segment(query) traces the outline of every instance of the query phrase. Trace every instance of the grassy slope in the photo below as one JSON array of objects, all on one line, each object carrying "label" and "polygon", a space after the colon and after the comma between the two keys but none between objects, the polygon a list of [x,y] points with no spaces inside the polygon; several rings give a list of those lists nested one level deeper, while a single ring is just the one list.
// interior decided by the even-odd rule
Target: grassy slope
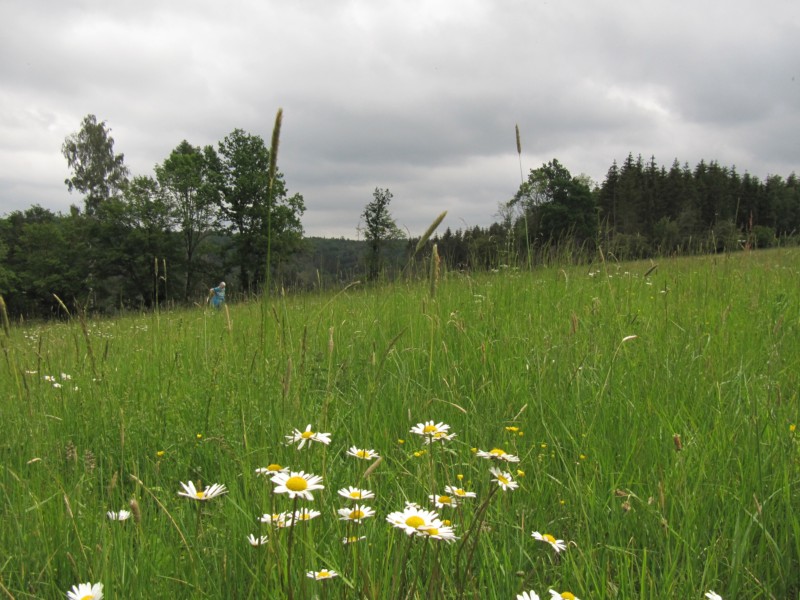
[{"label": "grassy slope", "polygon": [[[776,251],[663,261],[647,279],[648,263],[447,276],[433,301],[424,283],[277,299],[263,316],[260,304],[230,306],[230,317],[196,310],[89,323],[84,331],[79,321],[11,331],[0,370],[4,433],[0,471],[0,588],[12,597],[59,597],[77,581],[104,581],[108,598],[169,597],[265,597],[283,589],[289,530],[272,532],[256,520],[263,513],[290,509],[293,505],[253,471],[272,462],[324,476],[326,488],[308,505],[323,515],[295,530],[293,572],[332,566],[344,576],[324,583],[293,577],[294,597],[308,597],[319,584],[330,597],[397,597],[399,588],[421,597],[439,587],[455,598],[470,546],[415,543],[385,522],[385,514],[456,482],[479,495],[472,505],[448,515],[462,537],[492,486],[487,464],[470,450],[501,447],[523,459],[505,467],[524,470],[520,490],[495,494],[488,506],[464,597],[509,598],[522,589],[569,589],[581,598],[698,598],[711,587],[727,598],[797,598],[800,593],[800,521],[798,517],[798,439],[789,427],[798,421],[797,365],[800,361],[797,251]],[[342,548],[341,537],[352,532],[337,520],[338,488],[360,482],[376,492],[377,517],[360,526],[368,542]],[[408,429],[428,418],[450,424],[457,437],[445,446],[425,447]],[[177,497],[180,481],[227,484],[229,495],[202,505]],[[283,444],[285,435],[310,423],[333,436],[333,444],[299,451]],[[385,458],[365,482],[364,464],[343,454],[350,445],[375,449]],[[125,507],[135,497],[144,512],[141,524],[107,522],[103,513]],[[547,531],[572,543],[560,557],[530,537],[532,530]],[[270,546],[253,550],[243,538],[259,531],[270,535]],[[55,389],[42,375],[72,376]]]}]

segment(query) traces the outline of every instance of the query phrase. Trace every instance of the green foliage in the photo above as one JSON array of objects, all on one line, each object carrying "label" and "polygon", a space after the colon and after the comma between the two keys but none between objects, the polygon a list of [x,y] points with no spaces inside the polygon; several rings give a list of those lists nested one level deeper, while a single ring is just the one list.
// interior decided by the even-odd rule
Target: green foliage
[{"label": "green foliage", "polygon": [[374,280],[380,273],[384,264],[383,250],[389,240],[402,239],[404,235],[397,225],[392,216],[389,208],[393,195],[389,190],[376,187],[373,193],[373,200],[366,205],[361,215],[363,226],[360,228],[368,245],[368,250],[366,255],[367,277]]},{"label": "green foliage", "polygon": [[124,154],[114,154],[114,141],[104,121],[98,123],[95,115],[89,114],[82,121],[81,129],[67,137],[62,147],[62,152],[74,174],[64,181],[70,192],[77,190],[85,195],[85,205],[87,213],[94,214],[102,202],[118,195],[127,183],[128,169],[124,165]]}]

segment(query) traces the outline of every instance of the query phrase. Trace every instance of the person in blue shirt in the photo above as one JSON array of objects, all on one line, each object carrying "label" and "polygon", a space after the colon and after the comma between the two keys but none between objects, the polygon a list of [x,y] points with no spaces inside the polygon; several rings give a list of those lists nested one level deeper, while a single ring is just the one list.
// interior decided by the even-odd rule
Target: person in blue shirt
[{"label": "person in blue shirt", "polygon": [[226,285],[224,281],[216,287],[210,288],[209,293],[210,301],[212,305],[215,309],[220,309],[222,305],[225,301],[225,295]]}]

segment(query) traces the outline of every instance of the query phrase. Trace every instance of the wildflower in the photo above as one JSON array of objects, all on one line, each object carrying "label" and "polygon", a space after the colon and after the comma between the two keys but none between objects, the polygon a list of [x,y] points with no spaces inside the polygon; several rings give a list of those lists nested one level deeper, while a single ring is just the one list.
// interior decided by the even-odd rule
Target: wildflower
[{"label": "wildflower", "polygon": [[57,381],[55,377],[50,375],[44,375],[43,378],[44,381],[53,383]]},{"label": "wildflower", "polygon": [[410,535],[421,532],[421,530],[432,525],[439,518],[435,512],[423,510],[413,505],[407,505],[403,511],[393,512],[386,516],[387,521],[395,527],[402,529],[406,534]]},{"label": "wildflower", "polygon": [[303,433],[296,429],[291,435],[286,435],[287,444],[290,445],[299,442],[298,449],[302,449],[306,443],[315,442],[322,443],[326,445],[330,444],[331,440],[331,433],[321,433],[312,431],[309,423]]},{"label": "wildflower", "polygon": [[796,424],[793,423],[789,425],[789,430],[792,434],[793,433],[796,431]]},{"label": "wildflower", "polygon": [[338,573],[334,570],[328,570],[324,569],[320,571],[309,571],[306,573],[307,577],[317,580],[331,579],[338,576]]},{"label": "wildflower", "polygon": [[479,457],[484,458],[495,460],[499,460],[507,462],[519,462],[519,458],[517,456],[509,454],[500,448],[494,448],[488,452],[480,450],[475,454]]},{"label": "wildflower", "polygon": [[525,473],[523,470],[518,469],[517,468],[516,473],[519,478],[525,477]]},{"label": "wildflower", "polygon": [[507,426],[506,425],[505,430],[512,433],[515,433],[519,431],[519,427],[513,426]]},{"label": "wildflower", "polygon": [[342,544],[346,544],[345,545],[354,543],[368,539],[366,537],[366,536],[361,535],[363,536],[354,536],[344,537],[342,540]]},{"label": "wildflower", "polygon": [[514,481],[510,473],[501,471],[501,470],[493,467],[490,471],[494,477],[493,481],[496,481],[501,488],[505,491],[517,489],[516,488],[520,485]]},{"label": "wildflower", "polygon": [[278,473],[270,479],[278,486],[274,490],[275,493],[288,493],[290,500],[299,497],[308,500],[313,500],[312,491],[325,488],[321,485],[322,477],[304,473],[303,471],[297,472],[293,471],[289,473]]},{"label": "wildflower", "polygon": [[581,600],[570,592],[566,591],[560,593],[550,588],[549,592],[551,595],[551,600]]},{"label": "wildflower", "polygon": [[415,451],[413,454],[414,456],[418,458],[425,455],[427,451],[425,450],[421,450],[423,451]]},{"label": "wildflower", "polygon": [[114,521],[123,521],[128,520],[131,516],[131,512],[126,510],[120,510],[119,512],[109,511],[106,514],[108,519]]},{"label": "wildflower", "polygon": [[431,420],[423,423],[419,423],[415,426],[411,428],[410,432],[429,438],[431,438],[440,433],[447,435],[450,426],[441,422],[436,424]]},{"label": "wildflower", "polygon": [[721,596],[712,590],[709,590],[706,594],[705,592],[705,597],[709,599],[710,600],[723,600]]},{"label": "wildflower", "polygon": [[196,435],[196,439],[201,440],[203,436],[202,433],[197,433]]},{"label": "wildflower", "polygon": [[457,506],[457,502],[455,497],[447,495],[429,495],[430,501],[438,508],[449,507],[453,507]]},{"label": "wildflower", "polygon": [[264,535],[257,537],[250,533],[247,538],[248,541],[251,546],[256,547],[266,544],[268,541],[268,537]]},{"label": "wildflower", "polygon": [[164,456],[165,455],[165,451],[164,450],[160,450],[156,452],[156,456],[160,458]]},{"label": "wildflower", "polygon": [[532,589],[531,591],[522,593],[517,595],[516,600],[540,600],[539,596]]},{"label": "wildflower", "polygon": [[265,514],[260,517],[261,523],[268,523],[280,528],[290,527],[293,523],[292,515],[288,512],[284,512],[280,513]]},{"label": "wildflower", "polygon": [[293,524],[299,521],[308,521],[317,517],[321,514],[319,511],[311,509],[304,508],[294,512],[292,516],[292,524]]},{"label": "wildflower", "polygon": [[447,485],[445,488],[446,493],[451,495],[459,500],[469,498],[475,498],[476,496],[475,492],[468,492],[461,488]]},{"label": "wildflower", "polygon": [[456,475],[456,478],[460,481],[462,481],[464,477],[464,475],[460,473]]},{"label": "wildflower", "polygon": [[92,584],[89,582],[71,586],[71,590],[67,592],[67,600],[102,600],[103,596],[103,583],[98,583]]},{"label": "wildflower", "polygon": [[435,520],[427,526],[423,528],[420,528],[418,535],[422,536],[426,536],[432,539],[441,540],[450,543],[458,539],[455,535],[452,527],[445,525],[441,520]]},{"label": "wildflower", "polygon": [[403,444],[405,443],[405,440],[401,438],[398,438],[397,443],[402,445]]},{"label": "wildflower", "polygon": [[338,509],[338,514],[341,515],[340,520],[352,521],[360,524],[364,519],[375,516],[375,510],[367,506],[356,504],[353,509],[347,508]]},{"label": "wildflower", "polygon": [[338,494],[343,497],[352,500],[360,500],[373,499],[375,496],[373,492],[369,490],[357,488],[350,486],[352,487],[343,488],[338,491]]},{"label": "wildflower", "polygon": [[371,449],[360,449],[353,445],[347,452],[348,455],[364,460],[371,460],[380,456],[373,450]]},{"label": "wildflower", "polygon": [[61,375],[61,379],[64,381],[68,381],[72,379],[72,377],[68,374],[62,372],[60,375]]},{"label": "wildflower", "polygon": [[188,484],[180,483],[183,488],[184,492],[178,492],[179,495],[199,501],[207,501],[224,494],[228,491],[225,486],[226,485],[216,483],[208,487],[204,490],[197,490],[193,482],[189,480]]},{"label": "wildflower", "polygon": [[555,539],[552,535],[548,534],[542,534],[537,531],[532,532],[532,537],[539,541],[545,542],[551,545],[554,550],[558,553],[566,549],[566,545],[563,540]]},{"label": "wildflower", "polygon": [[53,384],[52,382],[52,387],[58,389],[62,387],[61,383],[55,382]]},{"label": "wildflower", "polygon": [[290,470],[278,464],[273,463],[265,467],[261,467],[254,470],[257,475],[265,476],[280,472],[287,472]]},{"label": "wildflower", "polygon": [[425,435],[424,440],[424,444],[430,444],[434,442],[439,442],[443,443],[447,441],[451,441],[456,435],[454,432],[449,434],[443,431],[439,431],[430,436]]}]

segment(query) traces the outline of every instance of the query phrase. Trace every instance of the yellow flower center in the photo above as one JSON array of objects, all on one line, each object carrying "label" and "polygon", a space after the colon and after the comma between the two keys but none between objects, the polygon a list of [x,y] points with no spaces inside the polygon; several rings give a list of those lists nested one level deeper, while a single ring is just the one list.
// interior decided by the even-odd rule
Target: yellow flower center
[{"label": "yellow flower center", "polygon": [[417,515],[414,515],[406,519],[405,524],[412,528],[416,529],[425,524],[424,519]]},{"label": "yellow flower center", "polygon": [[267,470],[273,472],[281,471],[282,470],[282,466],[278,464],[273,463],[273,464],[268,465]]},{"label": "yellow flower center", "polygon": [[503,484],[506,485],[510,484],[509,483],[509,479],[502,475],[498,475],[498,481]]},{"label": "yellow flower center", "polygon": [[426,425],[423,429],[423,433],[431,433],[437,431],[437,427],[434,425]]},{"label": "yellow flower center", "polygon": [[361,498],[361,492],[356,490],[357,491],[351,491],[349,495],[350,498],[359,499]]},{"label": "yellow flower center", "polygon": [[565,600],[575,600],[576,597],[571,593],[567,591],[563,592],[562,591],[561,597]]},{"label": "yellow flower center", "polygon": [[203,499],[205,496],[205,491],[198,490],[197,492],[196,490],[196,497],[199,499]]},{"label": "yellow flower center", "polygon": [[89,594],[84,596],[79,600],[92,600],[94,596],[92,594]]},{"label": "yellow flower center", "polygon": [[285,484],[286,488],[292,491],[297,492],[303,491],[307,489],[308,483],[305,478],[298,476],[293,476],[288,479]]},{"label": "yellow flower center", "polygon": [[321,578],[325,578],[330,577],[330,572],[326,570],[323,570],[318,573],[318,577]]},{"label": "yellow flower center", "polygon": [[425,531],[428,535],[433,536],[438,535],[439,531],[437,528],[430,527],[432,528],[427,528]]},{"label": "yellow flower center", "polygon": [[458,488],[460,489],[456,489],[454,493],[458,496],[465,496],[466,494],[465,490]]},{"label": "yellow flower center", "polygon": [[543,534],[543,536],[542,536],[544,540],[552,544],[555,543],[556,540],[555,539],[552,535],[548,534]]},{"label": "yellow flower center", "polygon": [[492,455],[499,457],[505,455],[506,453],[505,451],[499,448],[494,448],[488,453]]},{"label": "yellow flower center", "polygon": [[368,451],[364,450],[358,450],[357,452],[357,456],[360,458],[367,458],[369,455]]},{"label": "yellow flower center", "polygon": [[301,433],[301,437],[304,439],[308,439],[314,436],[315,434],[315,432],[309,431],[305,431]]},{"label": "yellow flower center", "polygon": [[444,504],[449,504],[451,503],[451,499],[448,495],[443,495],[438,497],[438,499],[439,503]]},{"label": "yellow flower center", "polygon": [[360,510],[352,510],[350,514],[350,519],[357,520],[363,518],[364,518],[364,512]]}]

